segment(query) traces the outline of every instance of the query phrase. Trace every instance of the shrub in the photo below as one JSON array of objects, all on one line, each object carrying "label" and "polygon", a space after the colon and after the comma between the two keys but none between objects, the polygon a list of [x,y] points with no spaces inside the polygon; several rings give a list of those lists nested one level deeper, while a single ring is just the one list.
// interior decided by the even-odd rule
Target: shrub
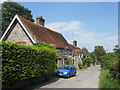
[{"label": "shrub", "polygon": [[116,57],[112,55],[107,56],[109,55],[103,55],[105,56],[101,56],[100,59],[101,67],[106,69],[110,69],[113,65],[115,65],[116,62],[117,64],[117,60],[115,59]]},{"label": "shrub", "polygon": [[83,59],[83,63],[85,66],[86,64],[88,68],[89,66],[89,64],[92,63],[93,63],[93,62],[91,57],[87,57]]},{"label": "shrub", "polygon": [[100,74],[100,86],[98,87],[103,88],[120,88],[119,82],[118,79],[115,79],[110,75],[109,70],[103,70],[105,71],[102,70]]},{"label": "shrub", "polygon": [[82,66],[79,66],[79,69],[82,69]]},{"label": "shrub", "polygon": [[46,75],[53,74],[55,72],[56,64],[56,51],[55,47],[49,46],[51,47],[46,46],[42,46],[44,45],[38,47],[33,45],[33,46],[20,45],[16,43],[8,42],[4,42],[3,40],[2,45],[2,80],[3,84],[7,84],[14,83],[18,81],[31,79],[38,78],[42,78],[44,76],[48,76]]},{"label": "shrub", "polygon": [[70,65],[70,60],[67,58],[66,64],[69,65]]}]

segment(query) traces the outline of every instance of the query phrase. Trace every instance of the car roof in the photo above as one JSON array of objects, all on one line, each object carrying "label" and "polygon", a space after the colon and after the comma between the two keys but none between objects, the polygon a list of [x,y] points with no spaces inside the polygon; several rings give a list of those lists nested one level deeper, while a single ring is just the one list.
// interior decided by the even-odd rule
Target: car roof
[{"label": "car roof", "polygon": [[62,65],[65,66],[73,67],[73,65]]}]

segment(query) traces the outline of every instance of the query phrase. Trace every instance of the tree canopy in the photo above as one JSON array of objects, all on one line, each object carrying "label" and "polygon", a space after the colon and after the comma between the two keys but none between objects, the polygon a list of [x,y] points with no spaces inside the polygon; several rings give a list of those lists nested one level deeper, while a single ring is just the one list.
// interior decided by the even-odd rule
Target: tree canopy
[{"label": "tree canopy", "polygon": [[32,21],[33,22],[35,21],[31,18],[33,17],[30,10],[21,5],[16,2],[12,2],[8,1],[6,3],[5,1],[2,5],[2,32],[4,33],[10,23],[15,15],[17,14],[25,18],[26,19]]},{"label": "tree canopy", "polygon": [[82,51],[88,53],[88,49],[84,47],[83,46]]},{"label": "tree canopy", "polygon": [[106,52],[104,48],[102,47],[104,46],[95,46],[94,53],[95,54],[98,61],[100,61],[100,56],[106,55]]}]

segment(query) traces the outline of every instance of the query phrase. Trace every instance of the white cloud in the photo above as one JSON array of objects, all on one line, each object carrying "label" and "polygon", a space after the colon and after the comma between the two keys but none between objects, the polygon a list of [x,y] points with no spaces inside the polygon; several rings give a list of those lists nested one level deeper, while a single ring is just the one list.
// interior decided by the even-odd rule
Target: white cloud
[{"label": "white cloud", "polygon": [[[78,40],[78,42],[79,46],[88,48],[90,50],[88,51],[93,51],[94,50],[94,46],[95,46],[99,45],[104,46],[105,50],[109,49],[107,50],[111,51],[112,51],[112,50],[116,43],[117,44],[118,44],[117,40],[118,42],[117,33],[116,36],[112,36],[112,34],[108,33],[104,34],[101,33],[99,36],[98,33],[87,31],[83,30],[85,31],[80,30],[78,33],[77,31],[76,40]],[[111,37],[108,37],[105,35],[109,35],[110,36],[111,34]]]},{"label": "white cloud", "polygon": [[83,24],[79,21],[73,21],[69,22],[61,22],[49,23],[46,25],[47,27],[53,29],[53,30],[57,30],[59,32],[72,31],[79,30],[80,28]]},{"label": "white cloud", "polygon": [[118,39],[118,36],[112,36],[107,38],[110,40],[114,40]]},{"label": "white cloud", "polygon": [[83,24],[79,21],[72,21],[70,22],[56,22],[47,24],[48,27],[53,29],[54,30],[59,32],[63,34],[67,41],[72,44],[73,42],[73,38],[70,37],[73,37],[73,36],[69,36],[73,34],[67,34],[69,33],[73,33],[74,31],[74,38],[74,39],[78,41],[78,45],[80,48],[84,47],[88,48],[88,49],[90,52],[94,50],[94,46],[95,46],[99,45],[104,46],[105,50],[109,49],[107,50],[112,51],[113,47],[117,44],[118,44],[118,42],[117,29],[116,32],[106,32],[100,33],[92,32],[87,30],[83,30],[82,27],[85,24]]}]

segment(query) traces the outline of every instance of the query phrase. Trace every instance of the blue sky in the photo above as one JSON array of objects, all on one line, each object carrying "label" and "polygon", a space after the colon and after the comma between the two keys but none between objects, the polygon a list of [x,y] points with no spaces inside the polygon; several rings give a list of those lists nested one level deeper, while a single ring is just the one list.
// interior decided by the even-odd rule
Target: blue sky
[{"label": "blue sky", "polygon": [[44,16],[42,17],[46,20],[45,22],[45,26],[50,28],[54,30],[55,31],[60,32],[65,38],[68,42],[72,44],[73,40],[77,40],[79,48],[86,47],[90,52],[94,50],[94,46],[99,45],[105,46],[104,47],[106,51],[108,49],[109,52],[111,52],[115,45],[118,44],[118,3],[116,2],[19,2],[19,4],[20,4],[32,11],[34,21],[38,15],[39,16]]}]

